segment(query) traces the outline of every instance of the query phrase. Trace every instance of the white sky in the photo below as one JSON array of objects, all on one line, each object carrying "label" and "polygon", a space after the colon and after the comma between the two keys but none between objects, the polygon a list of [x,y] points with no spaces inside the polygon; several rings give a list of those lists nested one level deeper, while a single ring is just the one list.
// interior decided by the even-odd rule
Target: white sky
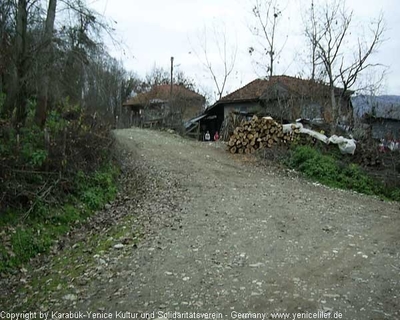
[{"label": "white sky", "polygon": [[[183,71],[188,77],[192,78],[201,89],[210,92],[215,91],[212,81],[192,49],[199,51],[199,35],[204,27],[210,27],[214,24],[221,28],[225,26],[229,45],[233,46],[236,42],[238,49],[234,75],[229,80],[224,93],[231,92],[263,74],[255,67],[247,49],[255,44],[255,37],[249,32],[249,25],[253,24],[254,20],[251,14],[252,0],[94,0],[91,6],[101,14],[116,21],[116,36],[124,42],[124,50],[110,46],[111,54],[123,61],[126,68],[143,77],[156,65],[169,70],[171,55],[175,58],[175,70]],[[354,11],[354,22],[357,24],[361,22],[367,23],[382,11],[384,15],[387,28],[385,36],[388,40],[383,43],[371,61],[386,64],[389,68],[382,94],[400,94],[400,38],[397,33],[400,32],[400,0],[347,0],[347,6]],[[312,0],[287,0],[283,13],[278,38],[283,39],[289,35],[279,64],[275,66],[276,74],[299,75],[299,71],[307,69],[301,58],[301,53],[306,51],[303,33],[302,13]],[[215,46],[213,51],[212,39],[208,39],[209,51],[213,66],[221,66]],[[316,4],[323,0],[313,0]]]}]

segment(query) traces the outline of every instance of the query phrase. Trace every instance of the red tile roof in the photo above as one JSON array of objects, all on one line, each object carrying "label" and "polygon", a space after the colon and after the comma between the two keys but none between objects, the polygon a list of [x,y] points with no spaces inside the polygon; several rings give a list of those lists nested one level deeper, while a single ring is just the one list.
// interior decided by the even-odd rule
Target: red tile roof
[{"label": "red tile roof", "polygon": [[270,85],[268,81],[263,79],[257,79],[229,94],[221,98],[219,101],[223,102],[225,101],[229,101],[248,100],[259,99],[262,94],[267,88]]},{"label": "red tile roof", "polygon": [[[129,99],[123,104],[124,106],[143,105],[147,104],[150,100],[157,99],[166,101],[170,99],[170,94],[171,86],[169,84],[153,86],[151,90],[147,92],[141,93]],[[172,92],[174,97],[179,97],[188,99],[192,99],[205,100],[205,98],[201,95],[180,85],[173,85]]]},{"label": "red tile roof", "polygon": [[[268,89],[272,87],[276,84],[280,84],[285,87],[292,93],[302,95],[309,96],[313,94],[314,91],[319,93],[324,92],[328,93],[328,87],[327,85],[310,80],[306,80],[299,78],[283,75],[281,76],[273,76],[268,79],[257,79],[244,86],[233,92],[221,98],[217,103],[232,102],[247,100],[258,100],[266,91]],[[342,89],[335,88],[339,91]],[[350,90],[349,93],[353,93]]]}]

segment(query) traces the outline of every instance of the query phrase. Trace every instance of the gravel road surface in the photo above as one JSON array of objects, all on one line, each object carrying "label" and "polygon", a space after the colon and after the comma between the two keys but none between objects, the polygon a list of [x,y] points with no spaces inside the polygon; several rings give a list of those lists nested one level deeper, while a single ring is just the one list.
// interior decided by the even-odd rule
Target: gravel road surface
[{"label": "gravel road surface", "polygon": [[[65,279],[70,286],[46,291],[46,299],[41,299],[44,310],[110,312],[115,316],[119,311],[130,317],[148,312],[152,316],[168,315],[177,317],[185,312],[215,313],[225,319],[259,316],[268,319],[273,318],[275,312],[288,312],[291,320],[297,314],[317,313],[319,319],[329,312],[332,317],[347,319],[400,319],[400,205],[347,191],[330,189],[305,180],[276,168],[258,165],[251,157],[230,154],[216,144],[191,141],[170,133],[136,129],[116,130],[115,137],[125,149],[132,152],[131,165],[152,175],[147,196],[130,209],[136,220],[127,219],[116,222],[116,230],[131,230],[134,223],[141,224],[147,235],[138,243],[133,243],[125,238],[111,237],[113,244],[108,249],[92,255],[92,260],[76,278],[84,281]],[[52,263],[47,275],[57,272]],[[68,268],[75,268],[73,260]]]}]

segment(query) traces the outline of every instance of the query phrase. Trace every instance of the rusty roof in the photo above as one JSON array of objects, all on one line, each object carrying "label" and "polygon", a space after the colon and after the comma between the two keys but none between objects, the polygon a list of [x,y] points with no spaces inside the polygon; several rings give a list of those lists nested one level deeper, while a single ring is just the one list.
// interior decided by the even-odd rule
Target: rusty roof
[{"label": "rusty roof", "polygon": [[[150,91],[139,94],[129,99],[122,104],[125,106],[146,105],[150,100],[159,100],[168,101],[170,97],[171,86],[169,84],[153,86]],[[173,85],[172,89],[172,93],[175,98],[177,97],[187,99],[191,99],[206,100],[203,96],[193,91],[188,89],[181,85]]]}]

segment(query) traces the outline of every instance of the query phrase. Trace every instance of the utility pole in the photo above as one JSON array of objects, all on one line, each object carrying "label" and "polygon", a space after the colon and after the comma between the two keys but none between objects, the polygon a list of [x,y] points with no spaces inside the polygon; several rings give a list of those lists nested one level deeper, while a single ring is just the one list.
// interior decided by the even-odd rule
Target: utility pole
[{"label": "utility pole", "polygon": [[173,84],[173,69],[174,57],[171,57],[171,73],[170,88],[170,96],[172,96]]}]

